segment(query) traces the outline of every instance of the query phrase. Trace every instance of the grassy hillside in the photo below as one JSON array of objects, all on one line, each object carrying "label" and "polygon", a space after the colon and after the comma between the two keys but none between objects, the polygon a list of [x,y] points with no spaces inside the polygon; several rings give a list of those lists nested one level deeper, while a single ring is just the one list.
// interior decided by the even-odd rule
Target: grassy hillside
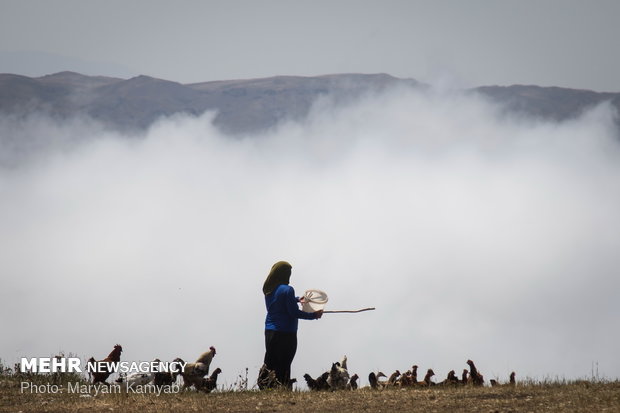
[{"label": "grassy hillside", "polygon": [[[337,412],[341,413],[376,412],[601,412],[620,412],[620,382],[593,382],[583,381],[568,383],[553,382],[520,384],[516,386],[486,387],[444,387],[373,390],[367,388],[354,391],[324,392],[244,391],[221,391],[207,394],[190,391],[174,394],[129,394],[125,392],[92,396],[62,393],[57,394],[20,392],[22,379],[5,375],[0,382],[0,412],[109,412],[113,411],[146,413],[151,412],[186,411],[211,412]],[[32,380],[40,383],[55,382],[49,379],[45,381]]]}]

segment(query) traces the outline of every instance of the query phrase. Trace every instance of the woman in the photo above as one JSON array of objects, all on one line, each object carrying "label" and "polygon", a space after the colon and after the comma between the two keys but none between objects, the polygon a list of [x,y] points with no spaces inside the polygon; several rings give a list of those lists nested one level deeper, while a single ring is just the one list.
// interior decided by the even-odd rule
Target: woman
[{"label": "woman", "polygon": [[298,306],[298,302],[304,301],[295,296],[294,288],[289,285],[292,267],[288,262],[280,261],[273,265],[269,274],[263,285],[263,290],[267,312],[265,323],[265,343],[266,351],[264,361],[266,368],[275,372],[275,376],[279,383],[287,388],[291,389],[290,376],[290,370],[297,348],[297,337],[298,319],[320,319],[323,314],[322,310],[311,313],[301,311]]}]

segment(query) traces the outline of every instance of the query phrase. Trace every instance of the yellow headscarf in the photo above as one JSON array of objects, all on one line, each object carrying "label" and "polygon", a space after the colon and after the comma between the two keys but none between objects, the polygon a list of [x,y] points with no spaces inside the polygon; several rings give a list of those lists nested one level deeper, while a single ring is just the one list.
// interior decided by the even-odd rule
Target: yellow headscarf
[{"label": "yellow headscarf", "polygon": [[264,283],[263,288],[263,292],[265,296],[273,292],[279,285],[284,284],[288,285],[290,279],[292,266],[288,262],[284,261],[279,261],[273,265],[267,278]]}]

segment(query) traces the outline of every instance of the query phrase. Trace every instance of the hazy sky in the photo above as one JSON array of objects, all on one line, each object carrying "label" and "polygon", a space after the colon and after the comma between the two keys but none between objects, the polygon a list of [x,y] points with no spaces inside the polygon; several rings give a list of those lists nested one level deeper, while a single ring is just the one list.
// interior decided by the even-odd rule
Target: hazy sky
[{"label": "hazy sky", "polygon": [[618,52],[620,2],[613,0],[578,1],[574,0],[438,1],[204,1],[29,0],[0,0],[0,72],[15,72],[28,75],[41,75],[62,70],[125,77],[142,74],[186,83],[222,79],[266,77],[276,75],[316,75],[341,72],[386,73],[436,84],[440,82],[455,86],[530,84],[590,89],[601,91],[620,91],[620,56]]}]

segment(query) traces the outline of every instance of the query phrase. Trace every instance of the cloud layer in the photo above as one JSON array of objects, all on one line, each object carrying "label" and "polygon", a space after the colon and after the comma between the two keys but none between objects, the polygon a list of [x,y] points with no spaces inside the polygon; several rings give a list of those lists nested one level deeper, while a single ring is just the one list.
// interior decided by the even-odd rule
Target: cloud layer
[{"label": "cloud layer", "polygon": [[[60,124],[48,119],[1,120],[4,159],[21,159],[0,171],[0,270],[4,277],[0,298],[0,323],[5,329],[0,354],[3,360],[48,355],[62,350],[86,357],[105,357],[115,343],[123,344],[125,360],[193,359],[213,344],[219,351],[213,363],[223,369],[222,380],[232,385],[248,366],[251,384],[262,362],[264,307],[261,287],[271,265],[282,258],[293,264],[292,284],[300,295],[307,288],[321,288],[330,295],[329,309],[352,309],[375,306],[377,311],[351,315],[326,314],[321,321],[300,321],[299,344],[292,375],[319,374],[346,353],[351,371],[365,379],[371,370],[405,370],[415,363],[423,370],[432,367],[440,379],[452,368],[459,372],[470,357],[487,377],[505,380],[513,369],[518,377],[587,377],[594,362],[605,377],[620,378],[617,292],[620,286],[617,274],[620,239],[620,148],[611,107],[602,104],[573,120],[555,124],[506,116],[480,97],[465,94],[395,90],[341,107],[327,99],[317,102],[310,116],[301,123],[286,123],[267,133],[239,138],[224,137],[212,125],[213,114],[160,120],[141,138],[119,136],[81,120]],[[7,142],[40,141],[17,154]]]}]

